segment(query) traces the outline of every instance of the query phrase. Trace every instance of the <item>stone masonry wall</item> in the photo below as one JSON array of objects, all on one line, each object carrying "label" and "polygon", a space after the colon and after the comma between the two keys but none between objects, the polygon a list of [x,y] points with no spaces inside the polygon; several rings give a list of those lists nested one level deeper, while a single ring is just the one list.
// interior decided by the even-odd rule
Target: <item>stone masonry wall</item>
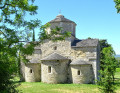
[{"label": "stone masonry wall", "polygon": [[[98,60],[99,57],[97,53],[99,52],[97,47],[80,47],[78,48],[74,48],[70,49],[75,52],[72,52],[72,57],[75,57],[72,59],[82,59],[86,61],[89,61],[92,65],[94,73],[95,80],[96,79],[98,79],[98,72],[99,68],[98,70],[99,66],[98,68],[99,64],[99,58]],[[74,50],[72,50],[72,49],[73,49]]]},{"label": "stone masonry wall", "polygon": [[[94,73],[95,80],[96,79],[98,78],[99,62],[99,54],[96,52],[99,52],[98,47],[76,47],[78,48],[74,47],[71,47],[71,42],[70,42],[66,40],[67,41],[62,41],[56,42],[48,41],[42,44],[40,48],[39,49],[41,50],[40,54],[35,54],[35,52],[32,56],[28,56],[28,59],[38,59],[39,63],[41,61],[39,60],[45,57],[54,52],[58,52],[57,53],[69,58],[72,61],[76,59],[80,59],[91,62],[92,64],[93,69]],[[54,47],[57,47],[55,50]]]},{"label": "stone masonry wall", "polygon": [[62,27],[63,32],[66,31],[70,31],[75,37],[75,26],[77,26],[73,23],[65,22],[58,22],[60,23],[55,22],[57,23],[51,23],[50,29],[52,29],[56,27],[56,26],[61,27]]},{"label": "stone masonry wall", "polygon": [[[47,83],[51,83],[55,84],[60,83],[66,83],[67,82],[67,78],[68,66],[68,60],[64,60],[62,61],[43,61],[41,64],[41,75],[42,73],[41,81]],[[49,73],[48,69],[49,71],[49,67],[51,67],[51,72]]]},{"label": "stone masonry wall", "polygon": [[21,62],[20,65],[20,72],[21,74],[20,79],[21,81],[25,81],[25,63]]},{"label": "stone masonry wall", "polygon": [[[69,56],[70,51],[71,47],[71,43],[68,41],[63,41],[55,42],[49,41],[45,43],[41,46],[42,54],[42,58],[43,58],[48,55],[54,52],[58,52],[56,53],[61,54],[64,56]],[[56,47],[56,50],[53,48]]]},{"label": "stone masonry wall", "polygon": [[[71,65],[71,75],[72,73],[71,80],[72,82],[78,84],[84,84],[93,83],[94,82],[94,78],[92,66],[90,65]],[[80,71],[79,75],[78,76],[78,71]]]},{"label": "stone masonry wall", "polygon": [[41,65],[37,63],[35,64],[31,63],[27,63],[29,64],[26,64],[25,69],[25,81],[28,82],[36,82],[41,81]]}]

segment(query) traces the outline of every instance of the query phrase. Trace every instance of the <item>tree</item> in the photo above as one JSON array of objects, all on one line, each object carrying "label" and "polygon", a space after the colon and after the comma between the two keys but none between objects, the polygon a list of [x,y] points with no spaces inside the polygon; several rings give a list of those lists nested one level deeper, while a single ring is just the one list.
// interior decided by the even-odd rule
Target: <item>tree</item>
[{"label": "tree", "polygon": [[[11,76],[18,71],[20,63],[20,59],[22,59],[23,62],[27,62],[30,60],[27,60],[25,55],[31,55],[33,52],[36,45],[42,42],[46,39],[49,39],[54,41],[59,40],[63,40],[67,37],[70,36],[70,32],[60,33],[61,29],[61,28],[56,27],[55,29],[52,29],[50,34],[49,35],[45,29],[50,25],[46,25],[42,26],[40,34],[40,42],[36,43],[34,42],[35,40],[34,29],[39,26],[40,22],[39,20],[33,20],[29,21],[29,22],[25,20],[25,14],[28,13],[31,15],[37,14],[36,10],[37,10],[38,7],[33,5],[34,0],[0,0],[0,93],[13,93],[18,92],[15,90],[15,86],[12,80],[10,79],[14,78]],[[31,29],[33,33],[33,36],[31,35]]]},{"label": "tree", "polygon": [[103,51],[104,48],[111,47],[110,43],[109,45],[107,41],[108,40],[100,40],[100,64],[103,64],[101,65],[100,65],[100,67],[103,71],[104,69],[104,67],[102,65],[104,65],[104,61],[101,59],[105,59],[105,57],[102,51]]},{"label": "tree", "polygon": [[101,47],[100,62],[101,62],[100,67],[101,67],[100,72],[100,77],[99,75],[100,79],[98,82],[100,90],[101,88],[102,93],[115,93],[115,78],[114,78],[117,65],[116,66],[117,62],[114,56],[115,56],[115,53],[113,49],[110,44],[108,44],[106,40],[102,40],[101,42],[100,40]]},{"label": "tree", "polygon": [[120,0],[114,0],[114,1],[116,5],[115,8],[116,6],[117,12],[118,13],[120,13]]},{"label": "tree", "polygon": [[29,5],[30,1],[33,3],[35,1],[33,0],[0,0],[0,93],[13,93],[18,92],[15,90],[15,86],[12,80],[10,79],[14,78],[11,76],[16,72],[18,59],[18,52],[20,51],[24,54],[30,54],[33,52],[28,52],[27,49],[33,49],[34,45],[34,44],[31,43],[30,45],[25,48],[24,47],[23,48],[24,44],[23,42],[28,41],[30,36],[29,35],[30,32],[26,32],[24,28],[25,28],[27,22],[24,18],[25,13],[29,12],[31,16],[32,15],[36,14],[37,6],[32,5],[34,4],[30,4]]},{"label": "tree", "polygon": [[27,23],[27,27],[28,29],[33,31],[33,36],[32,41],[35,41],[35,28],[39,27],[40,29],[40,20],[36,19],[37,20],[29,20],[31,21]]}]

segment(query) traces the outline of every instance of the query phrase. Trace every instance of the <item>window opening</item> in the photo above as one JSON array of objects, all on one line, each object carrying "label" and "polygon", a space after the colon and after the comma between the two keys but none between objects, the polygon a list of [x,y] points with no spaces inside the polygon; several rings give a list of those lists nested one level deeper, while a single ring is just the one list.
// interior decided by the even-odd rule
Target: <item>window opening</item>
[{"label": "window opening", "polygon": [[57,50],[57,46],[56,47],[55,45],[54,50]]},{"label": "window opening", "polygon": [[51,66],[48,66],[48,73],[51,73]]},{"label": "window opening", "polygon": [[80,71],[79,69],[77,74],[80,75]]},{"label": "window opening", "polygon": [[30,71],[31,74],[33,72],[31,68]]}]

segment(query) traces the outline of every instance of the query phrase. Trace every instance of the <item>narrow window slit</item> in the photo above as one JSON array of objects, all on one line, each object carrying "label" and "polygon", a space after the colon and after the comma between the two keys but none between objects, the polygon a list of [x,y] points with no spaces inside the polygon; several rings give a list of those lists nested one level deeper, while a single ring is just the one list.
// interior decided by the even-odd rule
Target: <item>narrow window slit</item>
[{"label": "narrow window slit", "polygon": [[79,69],[77,74],[80,75],[80,71]]},{"label": "narrow window slit", "polygon": [[31,74],[33,72],[31,68],[30,71]]},{"label": "narrow window slit", "polygon": [[51,73],[51,66],[48,66],[48,73]]}]

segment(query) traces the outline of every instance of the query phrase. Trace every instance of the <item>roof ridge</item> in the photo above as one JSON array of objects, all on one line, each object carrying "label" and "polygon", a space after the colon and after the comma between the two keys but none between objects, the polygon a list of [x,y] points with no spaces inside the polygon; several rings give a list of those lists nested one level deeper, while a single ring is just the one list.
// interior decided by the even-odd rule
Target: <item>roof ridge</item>
[{"label": "roof ridge", "polygon": [[48,22],[48,23],[59,22],[71,22],[76,24],[76,23],[66,18],[62,15],[57,15],[56,18]]},{"label": "roof ridge", "polygon": [[65,57],[60,54],[56,53],[58,52],[52,52],[54,53],[50,54],[42,59],[40,60],[66,60],[69,59]]},{"label": "roof ridge", "polygon": [[74,60],[69,64],[74,65],[90,65],[92,64],[88,61],[81,59],[78,59]]}]

